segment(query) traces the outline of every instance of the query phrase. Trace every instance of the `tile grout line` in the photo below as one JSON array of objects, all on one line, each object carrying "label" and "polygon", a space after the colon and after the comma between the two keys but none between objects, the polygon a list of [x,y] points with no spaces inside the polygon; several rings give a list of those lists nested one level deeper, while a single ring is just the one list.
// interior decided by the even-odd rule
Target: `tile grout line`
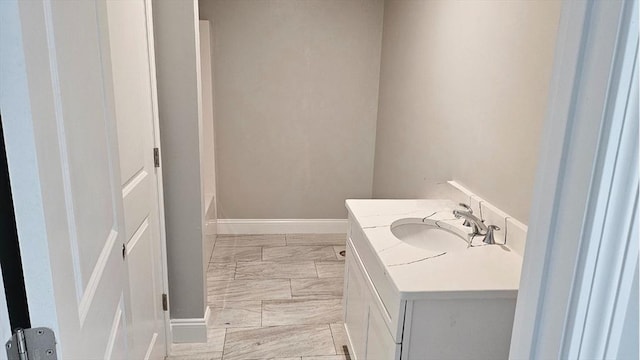
[{"label": "tile grout line", "polygon": [[293,296],[292,282],[291,280],[293,279],[289,278],[290,292],[290,299],[293,299],[294,294]]},{"label": "tile grout line", "polygon": [[237,260],[234,264],[233,274],[233,278],[234,280],[236,279],[237,269],[238,262]]},{"label": "tile grout line", "polygon": [[[226,344],[228,328],[225,328],[225,334],[223,342],[222,352],[222,356],[221,359],[224,359]],[[335,345],[334,346],[335,348]]]},{"label": "tile grout line", "polygon": [[328,324],[330,332],[332,339],[335,355],[339,355],[337,351],[336,345],[336,341],[334,336],[333,331],[331,327],[331,324]]}]

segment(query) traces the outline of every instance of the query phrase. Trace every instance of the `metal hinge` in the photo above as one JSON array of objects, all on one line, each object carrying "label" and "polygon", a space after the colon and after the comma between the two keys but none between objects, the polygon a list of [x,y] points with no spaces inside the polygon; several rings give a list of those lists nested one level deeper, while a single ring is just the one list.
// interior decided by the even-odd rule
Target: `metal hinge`
[{"label": "metal hinge", "polygon": [[163,311],[168,311],[168,299],[167,294],[163,293],[162,296],[162,305]]},{"label": "metal hinge", "polygon": [[159,168],[160,166],[160,162],[159,147],[158,149],[157,147],[153,149],[153,153],[154,163],[155,168]]},{"label": "metal hinge", "polygon": [[17,329],[11,339],[5,345],[8,360],[29,360],[27,359],[57,360],[55,335],[51,329],[40,327],[42,328]]}]

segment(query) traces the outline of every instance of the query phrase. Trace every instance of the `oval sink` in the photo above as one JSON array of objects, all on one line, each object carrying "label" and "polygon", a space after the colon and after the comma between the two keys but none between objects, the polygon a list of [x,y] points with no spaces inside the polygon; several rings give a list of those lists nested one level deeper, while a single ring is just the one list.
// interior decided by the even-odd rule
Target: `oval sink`
[{"label": "oval sink", "polygon": [[456,233],[451,230],[438,226],[434,220],[425,219],[424,223],[422,218],[411,218],[409,219],[400,219],[391,224],[391,231],[394,236],[400,240],[408,244],[420,248],[440,252],[450,252],[467,249],[468,244],[464,236]]}]

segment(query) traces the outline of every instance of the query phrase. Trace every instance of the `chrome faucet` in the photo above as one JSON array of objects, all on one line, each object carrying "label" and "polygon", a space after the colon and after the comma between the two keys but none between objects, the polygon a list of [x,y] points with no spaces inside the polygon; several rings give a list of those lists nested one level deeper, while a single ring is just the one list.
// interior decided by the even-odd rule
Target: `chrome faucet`
[{"label": "chrome faucet", "polygon": [[[468,205],[464,203],[459,203],[458,205],[463,208],[464,210],[470,214],[473,214],[473,212],[472,208]],[[463,224],[463,226],[467,227],[471,227],[472,226],[471,222],[467,219],[465,217]]]},{"label": "chrome faucet", "polygon": [[494,232],[495,230],[499,231],[500,229],[498,226],[494,225],[489,225],[487,231],[483,240],[484,243],[489,244],[497,244],[495,243]]},{"label": "chrome faucet", "polygon": [[486,226],[483,220],[473,215],[471,211],[462,211],[457,209],[453,210],[453,214],[456,218],[460,219],[461,218],[465,219],[465,224],[470,223],[472,230],[470,239],[474,236],[481,235],[479,236],[484,236],[483,242],[487,244],[495,244],[494,231],[501,229],[497,226],[493,225]]},{"label": "chrome faucet", "polygon": [[456,218],[460,219],[461,218],[465,219],[465,223],[471,224],[472,231],[472,235],[485,235],[488,229],[482,220],[477,217],[473,215],[471,211],[462,211],[457,209],[453,210],[453,214]]}]

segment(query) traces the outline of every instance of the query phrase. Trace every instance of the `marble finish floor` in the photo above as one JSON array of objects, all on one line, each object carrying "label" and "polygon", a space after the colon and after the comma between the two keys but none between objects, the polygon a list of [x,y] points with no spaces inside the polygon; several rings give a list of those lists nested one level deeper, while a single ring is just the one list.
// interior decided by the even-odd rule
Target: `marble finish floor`
[{"label": "marble finish floor", "polygon": [[344,264],[345,234],[284,234],[280,235],[219,235],[216,239],[207,272],[208,300],[211,315],[208,326],[208,342],[203,344],[173,344],[170,360],[346,360],[350,357],[345,353],[346,339],[342,322],[343,313],[342,298],[344,275]]}]

